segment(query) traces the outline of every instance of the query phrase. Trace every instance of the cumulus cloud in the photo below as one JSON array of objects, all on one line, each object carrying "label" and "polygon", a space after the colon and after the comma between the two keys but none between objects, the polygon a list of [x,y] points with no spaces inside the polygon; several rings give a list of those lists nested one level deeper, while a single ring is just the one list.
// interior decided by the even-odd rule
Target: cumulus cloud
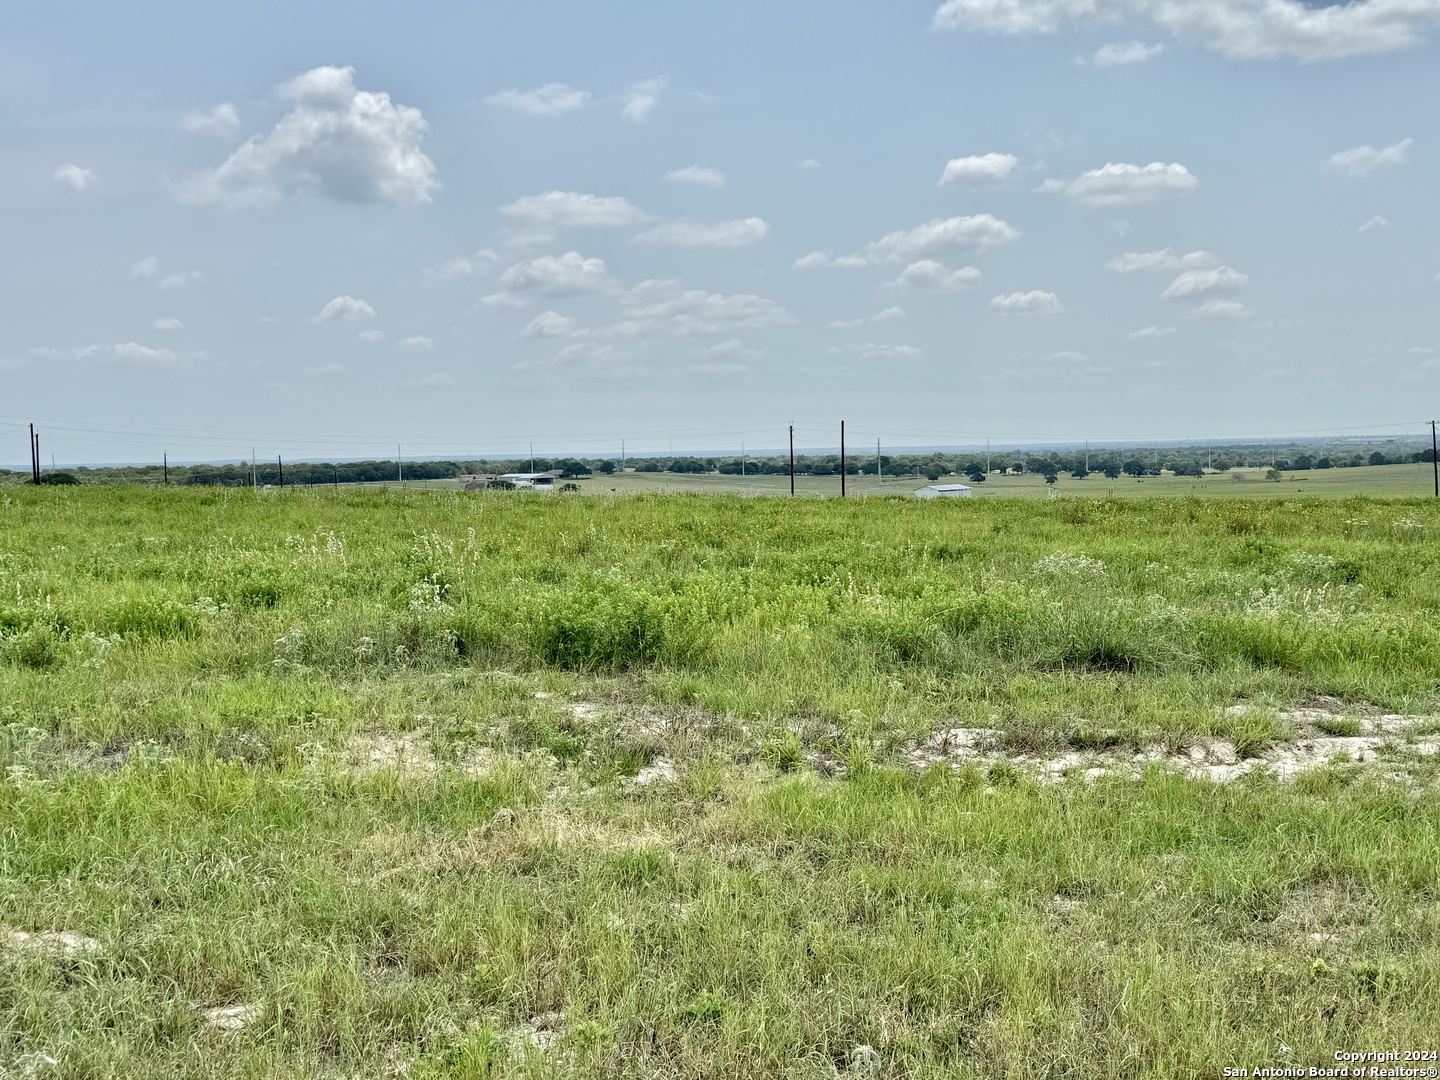
[{"label": "cumulus cloud", "polygon": [[223,102],[208,110],[191,110],[181,117],[179,124],[182,129],[191,133],[212,135],[223,138],[231,138],[239,132],[241,123],[237,108],[230,102]]},{"label": "cumulus cloud", "polygon": [[548,228],[575,226],[623,226],[636,224],[647,220],[647,216],[621,196],[600,196],[574,192],[550,191],[537,195],[525,196],[500,208],[501,213],[532,225]]},{"label": "cumulus cloud", "polygon": [[990,312],[1001,315],[1055,315],[1061,313],[1064,309],[1056,295],[1050,292],[1034,290],[1027,292],[1019,292],[996,296],[990,303]]},{"label": "cumulus cloud", "polygon": [[175,363],[179,357],[169,349],[158,349],[131,342],[112,346],[112,352],[115,358],[124,361],[144,365],[166,365]]},{"label": "cumulus cloud", "polygon": [[159,331],[176,331],[186,329],[183,323],[180,319],[171,317],[163,317],[152,320],[152,329]]},{"label": "cumulus cloud", "polygon": [[760,241],[768,234],[769,224],[757,217],[712,223],[704,223],[682,220],[666,223],[641,233],[634,238],[637,242],[661,244],[682,247],[738,248],[751,245]]},{"label": "cumulus cloud", "polygon": [[564,338],[574,336],[578,328],[574,319],[551,310],[537,315],[521,332],[521,336],[529,338]]},{"label": "cumulus cloud", "polygon": [[527,292],[536,292],[547,295],[571,295],[609,291],[613,286],[604,261],[599,258],[586,258],[574,250],[559,256],[543,256],[512,265],[502,273],[498,283],[502,294],[511,295]]},{"label": "cumulus cloud", "polygon": [[371,304],[364,300],[345,295],[341,295],[334,298],[326,304],[316,318],[318,322],[340,321],[355,322],[373,318],[377,315]]},{"label": "cumulus cloud", "polygon": [[667,181],[716,189],[724,187],[728,181],[724,172],[716,168],[696,164],[686,167],[670,171],[666,176]]},{"label": "cumulus cloud", "polygon": [[1233,300],[1213,299],[1200,305],[1195,312],[1197,316],[1205,318],[1237,318],[1249,316],[1250,312],[1241,302]]},{"label": "cumulus cloud", "polygon": [[419,109],[392,104],[388,93],[360,91],[355,86],[352,67],[319,67],[280,86],[279,95],[293,106],[268,135],[251,137],[218,167],[192,178],[180,187],[180,198],[191,203],[236,208],[266,205],[291,196],[308,194],[343,202],[397,205],[426,202],[437,185],[435,164],[419,148],[428,126]]},{"label": "cumulus cloud", "polygon": [[591,100],[589,92],[573,88],[563,83],[549,83],[530,90],[507,89],[488,97],[487,102],[494,106],[529,117],[550,117],[559,116],[582,108]]},{"label": "cumulus cloud", "polygon": [[868,342],[832,347],[827,351],[834,356],[852,352],[863,359],[912,359],[923,355],[923,350],[910,345]]},{"label": "cumulus cloud", "polygon": [[1325,171],[1334,172],[1354,177],[1365,177],[1378,168],[1403,165],[1408,159],[1409,152],[1414,142],[1414,138],[1406,138],[1378,150],[1369,144],[1335,153],[1321,166]]},{"label": "cumulus cloud", "polygon": [[806,157],[796,163],[796,168],[802,170],[813,170],[822,168],[821,163],[815,159]]},{"label": "cumulus cloud", "polygon": [[739,330],[756,329],[793,322],[793,318],[785,308],[765,298],[750,294],[729,295],[685,289],[675,281],[647,280],[626,293],[622,301],[622,318],[613,331],[624,336],[640,336],[657,333],[678,337],[732,333]]},{"label": "cumulus cloud", "polygon": [[968,266],[951,270],[938,260],[925,259],[910,263],[890,285],[895,288],[907,289],[911,288],[941,291],[958,291],[972,286],[981,279],[981,273],[976,267]]},{"label": "cumulus cloud", "polygon": [[1248,276],[1225,266],[1213,269],[1187,271],[1178,275],[1162,293],[1162,298],[1172,300],[1191,299],[1212,294],[1235,292],[1244,288],[1248,283]]},{"label": "cumulus cloud", "polygon": [[952,184],[993,183],[1002,182],[1008,178],[1018,164],[1018,158],[1012,154],[991,152],[981,155],[964,157],[950,160],[945,166],[939,183],[943,185]]},{"label": "cumulus cloud", "polygon": [[398,343],[400,348],[409,351],[430,351],[434,346],[434,340],[425,335],[416,335],[402,340]]},{"label": "cumulus cloud", "polygon": [[1158,43],[1152,44],[1136,41],[1108,43],[1096,50],[1091,59],[1093,64],[1100,67],[1123,66],[1148,62],[1166,51],[1166,45]]},{"label": "cumulus cloud", "polygon": [[1176,332],[1175,327],[1164,327],[1150,326],[1130,332],[1129,337],[1133,340],[1155,340],[1173,336]]},{"label": "cumulus cloud", "polygon": [[1212,268],[1219,265],[1219,260],[1206,251],[1197,251],[1182,255],[1178,255],[1168,248],[1159,251],[1124,253],[1110,260],[1106,265],[1109,270],[1118,273],[1131,273],[1143,271],[1175,271]]},{"label": "cumulus cloud", "polygon": [[131,278],[151,278],[157,276],[159,269],[159,262],[157,256],[151,255],[140,260],[132,266],[130,273]]},{"label": "cumulus cloud", "polygon": [[1229,56],[1247,59],[1284,58],[1313,61],[1389,52],[1420,44],[1440,23],[1440,7],[1426,0],[1356,0],[1344,4],[1319,6],[1297,0],[1210,0],[1188,3],[1157,0],[944,0],[934,14],[933,25],[939,29],[971,30],[999,34],[1052,34],[1065,30],[1087,30],[1099,25],[1148,22],[1181,40],[1207,47]]},{"label": "cumulus cloud", "polygon": [[1385,216],[1375,215],[1360,225],[1357,232],[1362,234],[1377,229],[1384,229],[1389,228],[1390,224]]},{"label": "cumulus cloud", "polygon": [[172,273],[160,279],[157,287],[162,290],[171,291],[183,289],[193,284],[197,284],[203,281],[204,275],[199,271],[192,270]]},{"label": "cumulus cloud", "polygon": [[53,179],[63,187],[78,193],[86,191],[96,185],[99,181],[99,176],[94,170],[71,163],[67,163],[56,168],[52,175]]},{"label": "cumulus cloud", "polygon": [[828,251],[813,252],[795,261],[794,268],[801,269],[824,267],[854,268],[868,265],[911,261],[925,255],[956,248],[981,252],[1016,240],[1021,234],[1006,222],[989,214],[980,214],[966,217],[938,218],[912,229],[895,231],[868,245],[859,253],[838,256]]},{"label": "cumulus cloud", "polygon": [[1062,193],[1079,204],[1090,207],[1104,207],[1137,204],[1156,200],[1164,196],[1188,192],[1198,185],[1198,180],[1183,164],[1154,162],[1144,166],[1127,163],[1108,163],[1100,168],[1088,171],[1071,181],[1046,180],[1038,190],[1044,193]]},{"label": "cumulus cloud", "polygon": [[387,335],[383,330],[375,329],[366,329],[356,334],[359,340],[369,343],[377,343],[385,340]]},{"label": "cumulus cloud", "polygon": [[891,306],[879,312],[871,317],[871,321],[878,322],[884,322],[904,320],[907,316],[906,310],[898,306]]},{"label": "cumulus cloud", "polygon": [[667,85],[668,80],[662,77],[640,81],[632,85],[622,97],[623,103],[621,114],[628,121],[638,124],[646,122],[658,105],[660,96]]}]

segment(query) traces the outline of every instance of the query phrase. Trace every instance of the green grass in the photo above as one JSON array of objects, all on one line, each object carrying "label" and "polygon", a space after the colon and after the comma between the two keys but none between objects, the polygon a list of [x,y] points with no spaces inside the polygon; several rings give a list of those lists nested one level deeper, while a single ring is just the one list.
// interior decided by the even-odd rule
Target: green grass
[{"label": "green grass", "polygon": [[[1261,769],[1229,785],[1189,779],[1161,766],[1051,784],[1019,764],[922,767],[909,752],[937,728],[993,728],[999,754],[1112,753],[1219,738],[1255,754],[1294,735],[1282,711],[1329,696],[1347,703],[1318,733],[1349,737],[1380,711],[1433,714],[1440,685],[1440,512],[1425,500],[1156,498],[800,501],[671,495],[616,498],[386,491],[7,490],[0,518],[0,1076],[835,1076],[869,1045],[884,1076],[1214,1076],[1223,1064],[1324,1064],[1333,1050],[1430,1046],[1440,985],[1440,768],[1401,744],[1404,771],[1337,761],[1284,784]],[[98,944],[70,953],[16,933],[80,933]],[[240,1031],[207,1024],[206,1009],[256,1006]]]}]

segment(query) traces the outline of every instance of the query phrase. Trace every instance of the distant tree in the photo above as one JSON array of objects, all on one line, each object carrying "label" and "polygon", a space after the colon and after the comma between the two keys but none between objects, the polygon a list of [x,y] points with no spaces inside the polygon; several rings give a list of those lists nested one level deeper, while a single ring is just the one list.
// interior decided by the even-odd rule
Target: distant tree
[{"label": "distant tree", "polygon": [[1118,479],[1121,475],[1122,471],[1120,465],[1112,461],[1104,464],[1102,470],[1105,477],[1109,479]]},{"label": "distant tree", "polygon": [[1368,460],[1368,464],[1372,466],[1384,465],[1390,463],[1386,455],[1382,452],[1377,450],[1370,454]]},{"label": "distant tree", "polygon": [[601,462],[598,468],[599,472],[606,475],[613,475],[617,470],[617,465],[612,461],[606,460]]},{"label": "distant tree", "polygon": [[938,481],[943,474],[940,466],[933,463],[928,463],[925,467],[925,475],[928,480],[932,481]]},{"label": "distant tree", "polygon": [[966,468],[965,472],[968,479],[973,483],[981,483],[986,481],[986,475],[982,466],[978,463],[970,463]]},{"label": "distant tree", "polygon": [[1147,469],[1145,464],[1136,459],[1130,459],[1121,464],[1121,470],[1126,474],[1137,478],[1146,475]]},{"label": "distant tree", "polygon": [[1069,470],[1072,478],[1079,479],[1083,479],[1089,475],[1088,470],[1082,465],[1077,465]]},{"label": "distant tree", "polygon": [[1053,485],[1057,483],[1058,475],[1056,471],[1052,468],[1048,468],[1043,472],[1044,480],[1047,485]]},{"label": "distant tree", "polygon": [[1275,468],[1271,468],[1266,471],[1265,476],[1266,480],[1276,482],[1280,482],[1283,478],[1279,470]]},{"label": "distant tree", "polygon": [[1315,467],[1318,469],[1329,469],[1334,467],[1333,461],[1328,457],[1322,457],[1316,462]]},{"label": "distant tree", "polygon": [[1301,453],[1294,458],[1292,464],[1292,468],[1298,470],[1311,470],[1314,466],[1314,462],[1311,456],[1307,454]]},{"label": "distant tree", "polygon": [[79,485],[81,481],[70,472],[51,472],[41,473],[40,484],[67,486]]}]

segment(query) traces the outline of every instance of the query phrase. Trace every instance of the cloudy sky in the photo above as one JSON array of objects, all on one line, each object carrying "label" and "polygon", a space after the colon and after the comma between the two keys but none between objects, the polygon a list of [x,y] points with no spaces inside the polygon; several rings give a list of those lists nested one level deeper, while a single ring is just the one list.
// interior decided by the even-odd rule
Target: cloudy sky
[{"label": "cloudy sky", "polygon": [[1360,0],[1345,7],[1280,0],[834,0],[485,4],[90,2],[12,0],[0,12],[3,437],[17,445],[0,459],[25,461],[19,425],[35,419],[62,462],[269,455],[496,452],[598,452],[779,446],[792,420],[804,445],[822,445],[842,417],[859,440],[907,443],[1413,430],[1440,407],[1440,213],[1435,209],[1440,146],[1440,0]]}]

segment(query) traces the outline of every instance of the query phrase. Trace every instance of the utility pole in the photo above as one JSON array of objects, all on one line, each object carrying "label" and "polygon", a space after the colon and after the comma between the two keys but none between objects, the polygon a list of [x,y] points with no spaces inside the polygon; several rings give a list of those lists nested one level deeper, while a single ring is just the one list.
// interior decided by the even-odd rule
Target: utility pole
[{"label": "utility pole", "polygon": [[789,461],[790,483],[790,493],[792,497],[795,495],[795,465],[794,442],[794,427],[792,423],[789,427]]},{"label": "utility pole", "polygon": [[1432,466],[1434,474],[1434,489],[1436,498],[1440,498],[1440,455],[1437,455],[1437,421],[1431,420],[1432,434]]},{"label": "utility pole", "polygon": [[29,439],[32,470],[32,484],[39,485],[39,473],[37,452],[38,440],[34,430],[34,424],[30,423],[30,430]]},{"label": "utility pole", "polygon": [[283,468],[283,457],[277,454],[277,462],[279,473],[279,487],[283,489],[284,485]]},{"label": "utility pole", "polygon": [[163,467],[164,484],[168,485],[169,481],[168,474],[168,452],[163,455],[162,469]]},{"label": "utility pole", "polygon": [[840,461],[841,495],[842,499],[846,497],[846,464],[845,441],[845,421],[842,420],[840,427]]}]

